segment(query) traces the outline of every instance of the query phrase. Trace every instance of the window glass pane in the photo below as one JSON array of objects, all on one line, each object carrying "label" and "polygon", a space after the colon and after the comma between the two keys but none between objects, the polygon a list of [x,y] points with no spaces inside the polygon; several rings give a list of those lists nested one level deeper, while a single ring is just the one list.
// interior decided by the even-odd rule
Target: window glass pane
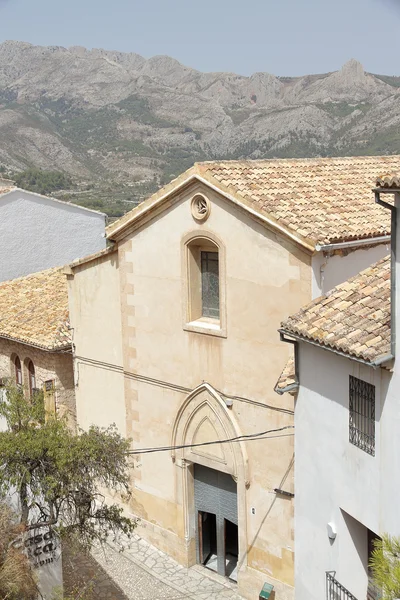
[{"label": "window glass pane", "polygon": [[214,318],[219,318],[219,269],[218,252],[211,252],[201,251],[201,265],[202,287],[202,316]]},{"label": "window glass pane", "polygon": [[15,365],[15,373],[16,381],[17,385],[22,385],[22,371],[21,362],[18,356],[15,359],[14,363]]},{"label": "window glass pane", "polygon": [[28,365],[29,377],[30,395],[32,396],[36,386],[35,369],[32,361],[29,361]]}]

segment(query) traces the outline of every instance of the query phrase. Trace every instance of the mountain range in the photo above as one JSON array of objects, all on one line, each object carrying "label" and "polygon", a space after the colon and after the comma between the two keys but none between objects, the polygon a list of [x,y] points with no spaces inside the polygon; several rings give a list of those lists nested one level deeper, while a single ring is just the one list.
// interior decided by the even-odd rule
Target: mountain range
[{"label": "mountain range", "polygon": [[110,214],[120,214],[157,188],[199,160],[380,154],[400,153],[400,77],[366,73],[359,62],[351,60],[336,72],[298,77],[281,77],[266,73],[256,73],[248,77],[230,73],[203,73],[185,66],[168,56],[157,56],[147,59],[137,54],[79,47],[42,47],[16,41],[0,43],[0,167],[8,176],[31,167],[65,172],[73,183],[71,189],[58,191],[58,196],[98,208],[106,208]]}]

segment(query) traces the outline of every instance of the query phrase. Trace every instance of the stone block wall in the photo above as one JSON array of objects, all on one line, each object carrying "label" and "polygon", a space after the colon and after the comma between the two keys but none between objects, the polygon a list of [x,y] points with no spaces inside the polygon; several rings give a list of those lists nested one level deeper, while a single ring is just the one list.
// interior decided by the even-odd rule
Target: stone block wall
[{"label": "stone block wall", "polygon": [[0,338],[0,378],[10,378],[15,382],[15,369],[13,361],[16,355],[20,358],[22,369],[22,378],[24,387],[29,394],[28,363],[30,359],[33,363],[35,368],[36,387],[42,389],[45,382],[50,380],[54,381],[56,411],[60,414],[66,414],[71,427],[76,427],[76,417],[73,362],[72,354],[68,352],[62,352],[56,353],[47,351],[14,341]]}]

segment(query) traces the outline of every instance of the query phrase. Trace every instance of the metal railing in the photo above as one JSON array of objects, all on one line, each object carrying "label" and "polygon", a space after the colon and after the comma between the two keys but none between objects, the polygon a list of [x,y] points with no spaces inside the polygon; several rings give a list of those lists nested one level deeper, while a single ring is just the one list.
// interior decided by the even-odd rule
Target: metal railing
[{"label": "metal railing", "polygon": [[335,579],[335,570],[330,572],[326,572],[326,600],[358,600],[348,590]]}]

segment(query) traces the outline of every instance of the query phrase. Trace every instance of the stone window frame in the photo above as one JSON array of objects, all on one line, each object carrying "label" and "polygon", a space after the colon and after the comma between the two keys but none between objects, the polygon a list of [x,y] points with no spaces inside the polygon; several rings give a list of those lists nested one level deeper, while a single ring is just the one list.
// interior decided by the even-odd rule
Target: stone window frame
[{"label": "stone window frame", "polygon": [[[226,251],[225,246],[219,238],[212,232],[203,230],[196,230],[188,233],[183,237],[181,245],[182,269],[183,330],[219,337],[227,338],[226,295]],[[219,319],[203,317],[201,309],[201,268],[199,260],[201,255],[201,251],[218,251],[219,273]]]}]

